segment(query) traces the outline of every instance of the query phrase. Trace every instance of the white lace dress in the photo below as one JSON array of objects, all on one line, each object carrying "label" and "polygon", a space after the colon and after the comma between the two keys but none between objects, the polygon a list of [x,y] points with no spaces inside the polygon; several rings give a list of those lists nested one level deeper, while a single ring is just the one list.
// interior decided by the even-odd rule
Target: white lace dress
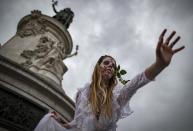
[{"label": "white lace dress", "polygon": [[136,76],[123,87],[120,87],[116,86],[113,92],[113,100],[112,104],[113,108],[112,118],[110,119],[105,117],[101,115],[97,121],[96,116],[92,113],[90,105],[88,101],[89,89],[90,84],[86,84],[83,88],[79,89],[76,99],[76,106],[74,118],[70,123],[67,123],[72,126],[71,127],[70,129],[67,129],[63,127],[52,117],[50,117],[50,113],[44,116],[41,120],[37,126],[34,131],[116,131],[117,124],[116,126],[116,124],[118,120],[126,117],[130,115],[132,112],[130,108],[129,103],[130,99],[137,90],[138,89],[151,81],[146,77],[144,71]]}]

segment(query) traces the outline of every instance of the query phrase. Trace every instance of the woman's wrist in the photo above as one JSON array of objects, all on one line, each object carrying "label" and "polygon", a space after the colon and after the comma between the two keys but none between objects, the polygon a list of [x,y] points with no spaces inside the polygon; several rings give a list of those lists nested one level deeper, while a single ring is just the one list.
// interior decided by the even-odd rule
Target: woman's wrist
[{"label": "woman's wrist", "polygon": [[156,79],[154,78],[167,66],[164,66],[156,62],[154,63],[145,70],[145,74],[148,79],[152,80]]}]

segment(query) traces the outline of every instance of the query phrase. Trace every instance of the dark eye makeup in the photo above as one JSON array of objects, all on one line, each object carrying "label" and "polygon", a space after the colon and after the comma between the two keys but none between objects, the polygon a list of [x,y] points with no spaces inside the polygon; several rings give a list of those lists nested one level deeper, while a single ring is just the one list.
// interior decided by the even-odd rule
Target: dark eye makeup
[{"label": "dark eye makeup", "polygon": [[109,64],[109,61],[104,61],[104,64],[107,65]]},{"label": "dark eye makeup", "polygon": [[[109,61],[104,61],[103,63],[105,64],[103,65],[107,65],[111,62]],[[111,65],[115,68],[116,68],[114,63]]]}]

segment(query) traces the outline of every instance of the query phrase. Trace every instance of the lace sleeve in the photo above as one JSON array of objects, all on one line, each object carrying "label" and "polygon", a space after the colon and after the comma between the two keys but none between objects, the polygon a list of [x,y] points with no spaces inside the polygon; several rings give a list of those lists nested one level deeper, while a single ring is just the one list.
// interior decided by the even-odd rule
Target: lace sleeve
[{"label": "lace sleeve", "polygon": [[[79,108],[78,108],[81,100],[80,96],[81,98],[81,90],[80,88],[76,94],[75,101],[75,109],[74,118],[76,118],[80,112]],[[71,127],[73,127],[77,125],[76,119],[72,120],[72,121],[68,123]]]},{"label": "lace sleeve", "polygon": [[75,117],[76,115],[78,110],[77,109],[78,105],[80,104],[80,100],[81,90],[78,90],[78,91],[76,95],[75,104],[75,109],[76,107],[75,112]]},{"label": "lace sleeve", "polygon": [[130,110],[129,101],[130,99],[135,93],[138,89],[146,84],[151,81],[152,80],[150,80],[146,77],[145,72],[143,72],[141,73],[136,76],[130,81],[122,88],[118,91],[118,95],[117,99],[118,103],[120,106],[121,113],[120,118],[123,118],[127,116],[133,112]]},{"label": "lace sleeve", "polygon": [[86,84],[83,88],[79,88],[75,98],[75,112],[73,121],[70,122],[70,125],[73,127],[79,128],[81,129],[84,124],[84,122],[85,118],[89,115],[87,113],[89,112],[88,101],[88,97],[87,99],[88,95],[87,92],[89,88],[89,85],[91,84]]}]

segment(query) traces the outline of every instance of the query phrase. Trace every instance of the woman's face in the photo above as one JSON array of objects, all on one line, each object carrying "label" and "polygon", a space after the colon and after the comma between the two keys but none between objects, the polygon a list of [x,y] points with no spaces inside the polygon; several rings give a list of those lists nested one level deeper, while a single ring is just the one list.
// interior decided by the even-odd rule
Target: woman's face
[{"label": "woman's face", "polygon": [[113,75],[115,71],[116,65],[116,64],[114,59],[110,57],[105,57],[102,61],[100,65],[101,72],[103,80],[104,79],[109,80]]}]

